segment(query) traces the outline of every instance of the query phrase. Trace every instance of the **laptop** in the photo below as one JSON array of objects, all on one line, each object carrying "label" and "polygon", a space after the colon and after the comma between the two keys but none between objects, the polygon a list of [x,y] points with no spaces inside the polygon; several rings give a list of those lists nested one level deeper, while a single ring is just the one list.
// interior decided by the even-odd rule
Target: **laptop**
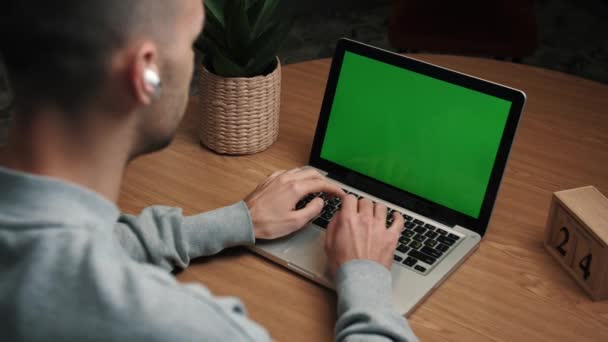
[{"label": "laptop", "polygon": [[[525,100],[524,92],[347,39],[341,39],[338,43],[331,67],[308,166],[317,169],[333,182],[355,196],[384,204],[388,207],[387,226],[392,222],[392,211],[400,213],[405,219],[398,245],[395,249],[392,270],[393,303],[399,312],[408,315],[477,249],[486,231]],[[341,205],[340,200],[317,193],[308,195],[299,202],[295,209],[300,209],[315,197],[321,197],[326,201],[323,211],[302,230],[279,240],[261,241],[251,248],[255,252],[324,286],[333,288],[333,283],[326,274],[325,233],[327,225]]]}]

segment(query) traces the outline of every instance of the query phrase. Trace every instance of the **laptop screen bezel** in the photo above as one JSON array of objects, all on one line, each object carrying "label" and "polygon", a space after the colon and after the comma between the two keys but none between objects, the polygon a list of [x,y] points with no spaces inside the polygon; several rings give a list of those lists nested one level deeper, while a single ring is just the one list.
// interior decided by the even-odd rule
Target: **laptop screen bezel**
[{"label": "laptop screen bezel", "polygon": [[[329,177],[377,197],[450,226],[458,225],[474,231],[482,236],[485,234],[491,215],[525,101],[525,94],[521,91],[447,69],[411,58],[343,38],[338,42],[333,59],[312,147],[309,164],[328,173]],[[512,103],[503,134],[478,218],[472,217],[404,190],[400,189],[339,165],[321,157],[321,152],[345,53],[347,51],[401,68],[506,100]]]}]

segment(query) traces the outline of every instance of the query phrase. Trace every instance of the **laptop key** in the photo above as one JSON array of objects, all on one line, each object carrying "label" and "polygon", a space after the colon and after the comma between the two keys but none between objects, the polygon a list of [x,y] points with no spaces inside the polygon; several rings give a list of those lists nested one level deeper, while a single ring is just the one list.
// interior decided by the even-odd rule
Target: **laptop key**
[{"label": "laptop key", "polygon": [[433,231],[429,231],[424,235],[427,236],[429,238],[433,239],[437,237],[438,235],[438,233]]},{"label": "laptop key", "polygon": [[418,225],[424,226],[424,222],[420,220],[416,219],[415,218],[413,222]]},{"label": "laptop key", "polygon": [[333,198],[330,200],[329,201],[330,204],[335,205],[336,205],[341,202],[341,199],[337,197]]},{"label": "laptop key", "polygon": [[401,252],[402,253],[407,253],[410,249],[410,248],[402,244],[397,247],[397,251]]},{"label": "laptop key", "polygon": [[438,243],[437,241],[429,238],[429,239],[424,242],[424,245],[431,247],[435,247]]},{"label": "laptop key", "polygon": [[408,246],[414,249],[420,249],[418,248],[422,247],[422,243],[421,243],[417,241],[412,241]]},{"label": "laptop key", "polygon": [[456,240],[460,239],[460,237],[454,234],[450,234],[449,233],[448,238],[454,239],[452,240]]},{"label": "laptop key", "polygon": [[323,218],[321,217],[319,217],[312,222],[322,228],[327,228],[327,226],[329,222]]},{"label": "laptop key", "polygon": [[425,227],[430,230],[435,230],[436,228],[434,225],[430,224],[426,223],[428,224],[425,224]]},{"label": "laptop key", "polygon": [[422,234],[426,232],[427,230],[427,229],[421,226],[416,226],[413,230],[418,233]]},{"label": "laptop key", "polygon": [[408,255],[421,261],[430,265],[434,264],[436,262],[436,258],[430,256],[421,252],[416,250],[413,250],[409,252]]},{"label": "laptop key", "polygon": [[330,221],[333,216],[334,215],[330,212],[324,212],[321,214],[321,218],[326,219],[324,220]]},{"label": "laptop key", "polygon": [[399,242],[405,245],[409,244],[411,241],[412,240],[406,237],[402,236],[399,238]]},{"label": "laptop key", "polygon": [[414,268],[414,269],[419,271],[421,272],[425,272],[426,270],[426,268],[419,265],[416,265]]},{"label": "laptop key", "polygon": [[417,262],[417,260],[416,259],[411,257],[407,257],[403,262],[405,265],[410,267],[414,266]]},{"label": "laptop key", "polygon": [[412,222],[406,222],[404,225],[404,227],[410,229],[415,227],[416,225]]},{"label": "laptop key", "polygon": [[449,248],[450,247],[444,244],[438,244],[440,245],[436,246],[436,249],[442,252],[446,252]]},{"label": "laptop key", "polygon": [[401,235],[406,237],[411,238],[416,234],[413,230],[409,230],[408,229],[404,230],[401,234]]},{"label": "laptop key", "polygon": [[414,218],[406,214],[403,214],[404,219],[407,221],[410,221]]},{"label": "laptop key", "polygon": [[448,233],[446,231],[439,228],[435,231],[438,233],[442,235],[447,235]]},{"label": "laptop key", "polygon": [[437,239],[437,241],[449,246],[452,246],[456,241],[447,237],[443,236],[439,236]]},{"label": "laptop key", "polygon": [[415,240],[419,242],[423,242],[426,238],[424,235],[420,234],[416,234],[413,238]]},{"label": "laptop key", "polygon": [[401,256],[395,255],[394,256],[394,261],[399,262],[401,262],[403,259]]},{"label": "laptop key", "polygon": [[432,257],[436,258],[440,258],[443,254],[443,253],[439,251],[434,249],[427,246],[423,246],[420,250],[421,252],[426,254]]}]

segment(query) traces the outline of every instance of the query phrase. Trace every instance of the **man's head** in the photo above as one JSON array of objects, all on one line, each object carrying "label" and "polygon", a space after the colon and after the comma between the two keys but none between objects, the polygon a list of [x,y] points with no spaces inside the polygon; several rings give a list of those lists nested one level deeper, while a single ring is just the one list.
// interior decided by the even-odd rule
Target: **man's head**
[{"label": "man's head", "polygon": [[[193,61],[192,45],[202,27],[204,13],[201,0],[63,0],[57,1],[35,0],[7,0],[0,18],[0,51],[5,61],[14,90],[18,120],[30,120],[48,110],[65,113],[66,119],[77,124],[94,118],[90,115],[106,115],[105,119],[127,122],[134,127],[130,154],[133,156],[162,148],[169,143],[183,114],[187,101]],[[155,73],[163,84],[159,97],[149,80]]]}]

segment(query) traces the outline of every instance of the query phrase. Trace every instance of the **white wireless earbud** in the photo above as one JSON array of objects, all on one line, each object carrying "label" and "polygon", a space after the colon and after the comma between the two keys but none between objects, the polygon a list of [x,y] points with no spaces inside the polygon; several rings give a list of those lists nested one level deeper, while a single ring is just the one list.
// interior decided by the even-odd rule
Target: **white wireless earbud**
[{"label": "white wireless earbud", "polygon": [[153,70],[149,68],[146,68],[144,72],[144,80],[148,86],[152,87],[154,90],[154,95],[157,99],[160,95],[161,89],[161,81],[159,75]]}]

